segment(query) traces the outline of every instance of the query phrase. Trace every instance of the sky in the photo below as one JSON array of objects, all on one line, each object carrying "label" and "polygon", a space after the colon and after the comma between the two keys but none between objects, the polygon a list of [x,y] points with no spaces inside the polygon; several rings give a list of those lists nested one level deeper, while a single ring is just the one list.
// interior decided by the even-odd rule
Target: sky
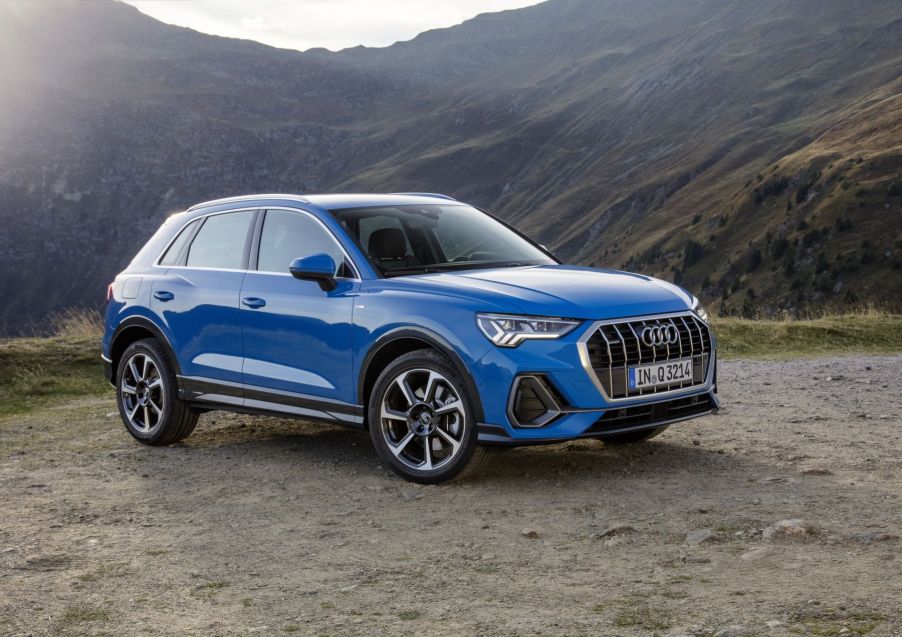
[{"label": "sky", "polygon": [[163,22],[188,27],[206,33],[254,40],[277,47],[304,50],[315,47],[322,47],[334,50],[360,45],[379,47],[410,39],[424,31],[458,24],[480,13],[499,11],[538,4],[540,0],[124,0],[143,12]]}]

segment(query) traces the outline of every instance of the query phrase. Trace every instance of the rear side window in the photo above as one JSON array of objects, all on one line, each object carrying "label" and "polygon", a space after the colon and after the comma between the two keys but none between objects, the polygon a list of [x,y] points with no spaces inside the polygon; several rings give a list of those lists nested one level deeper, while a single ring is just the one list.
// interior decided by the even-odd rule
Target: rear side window
[{"label": "rear side window", "polygon": [[189,249],[186,265],[190,267],[198,267],[232,269],[241,269],[243,265],[243,258],[248,230],[254,215],[254,210],[214,215],[207,217],[192,243]]},{"label": "rear side window", "polygon": [[269,210],[266,214],[260,239],[258,270],[264,272],[287,273],[293,260],[319,253],[329,254],[335,262],[340,276],[346,276],[343,252],[331,234],[322,227],[318,221],[303,213],[281,210]]},{"label": "rear side window", "polygon": [[180,257],[186,244],[190,239],[200,220],[194,220],[185,227],[178,235],[160,259],[159,264],[165,266],[177,265]]}]

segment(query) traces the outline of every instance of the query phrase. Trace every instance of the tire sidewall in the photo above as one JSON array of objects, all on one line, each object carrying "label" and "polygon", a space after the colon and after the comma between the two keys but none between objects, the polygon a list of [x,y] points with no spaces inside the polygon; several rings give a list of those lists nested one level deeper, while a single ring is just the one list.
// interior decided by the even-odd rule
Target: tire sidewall
[{"label": "tire sidewall", "polygon": [[[467,385],[461,375],[446,357],[431,350],[420,350],[401,356],[383,370],[377,379],[371,392],[368,407],[368,419],[370,436],[375,449],[381,460],[400,476],[411,481],[427,484],[435,484],[452,479],[464,470],[471,459],[477,447],[477,432],[472,398],[467,391]],[[464,419],[465,434],[461,440],[462,447],[457,456],[451,463],[440,468],[429,471],[418,471],[405,466],[393,456],[384,438],[381,425],[380,408],[385,393],[398,375],[413,369],[430,369],[440,373],[451,383],[459,398],[464,404],[466,415]]]},{"label": "tire sidewall", "polygon": [[[135,439],[150,444],[156,443],[166,435],[172,416],[176,387],[172,380],[172,373],[167,358],[160,350],[156,343],[148,340],[142,340],[131,344],[123,353],[120,359],[116,374],[116,383],[117,405],[121,418],[126,429]],[[165,398],[162,407],[161,424],[149,434],[134,429],[128,419],[121,390],[122,379],[129,359],[137,353],[149,356],[157,367],[163,384]]]}]

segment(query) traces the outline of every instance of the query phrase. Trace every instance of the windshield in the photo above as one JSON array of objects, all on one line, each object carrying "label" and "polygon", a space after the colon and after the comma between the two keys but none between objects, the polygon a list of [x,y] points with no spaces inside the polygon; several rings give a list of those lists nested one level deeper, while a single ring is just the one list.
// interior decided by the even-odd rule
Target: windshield
[{"label": "windshield", "polygon": [[465,205],[400,205],[395,206],[332,210],[332,212],[358,242],[371,261],[384,276],[395,276],[447,270],[555,264],[555,260],[538,247],[489,215]]}]

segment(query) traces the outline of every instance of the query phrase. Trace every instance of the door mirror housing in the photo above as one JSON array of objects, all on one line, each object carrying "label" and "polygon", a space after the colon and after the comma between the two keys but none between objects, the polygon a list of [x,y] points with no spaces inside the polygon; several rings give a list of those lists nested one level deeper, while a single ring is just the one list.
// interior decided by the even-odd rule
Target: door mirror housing
[{"label": "door mirror housing", "polygon": [[290,265],[289,271],[296,279],[316,281],[322,290],[329,291],[336,289],[336,283],[335,278],[337,267],[333,258],[329,255],[325,253],[320,253],[293,260]]}]

